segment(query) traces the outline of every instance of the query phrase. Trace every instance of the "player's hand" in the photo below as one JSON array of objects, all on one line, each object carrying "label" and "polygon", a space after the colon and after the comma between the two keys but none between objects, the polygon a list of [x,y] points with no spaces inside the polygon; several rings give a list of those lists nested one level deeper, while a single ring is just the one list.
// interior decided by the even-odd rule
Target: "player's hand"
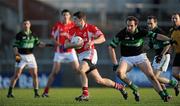
[{"label": "player's hand", "polygon": [[118,67],[118,64],[114,64],[113,67],[113,71],[116,71]]},{"label": "player's hand", "polygon": [[170,44],[173,45],[173,44],[178,45],[177,41],[172,39],[171,41],[170,39]]},{"label": "player's hand", "polygon": [[91,42],[86,43],[85,48],[90,48],[92,44],[93,46],[94,42],[93,41],[89,41]]},{"label": "player's hand", "polygon": [[160,55],[156,56],[155,60],[156,58],[156,63],[160,63],[163,56],[164,55]]},{"label": "player's hand", "polygon": [[15,60],[18,64],[21,60],[21,59],[20,55],[17,54],[15,57]]}]

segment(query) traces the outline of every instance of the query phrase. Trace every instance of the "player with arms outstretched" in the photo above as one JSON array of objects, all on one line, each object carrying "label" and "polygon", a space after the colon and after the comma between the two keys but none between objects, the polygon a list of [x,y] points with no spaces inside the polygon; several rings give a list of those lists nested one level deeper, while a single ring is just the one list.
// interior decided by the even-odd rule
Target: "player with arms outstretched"
[{"label": "player with arms outstretched", "polygon": [[[133,16],[128,16],[126,20],[126,24],[127,24],[126,28],[123,29],[114,37],[109,46],[109,52],[112,61],[115,67],[116,66],[118,65],[116,72],[118,73],[119,78],[125,82],[133,91],[134,96],[136,101],[140,101],[140,96],[137,87],[132,81],[127,78],[127,72],[128,72],[135,66],[139,67],[144,73],[152,83],[154,88],[158,92],[162,99],[166,102],[168,101],[168,95],[165,94],[159,82],[155,76],[152,69],[151,65],[148,58],[147,59],[146,53],[143,52],[144,37],[148,36],[157,39],[167,41],[171,40],[169,38],[160,34],[152,33],[154,32],[149,32],[145,30],[138,28],[138,22],[139,22],[137,18]],[[118,46],[120,46],[121,52],[120,51],[121,55],[120,61],[119,63],[117,62],[115,50],[114,49]]]}]

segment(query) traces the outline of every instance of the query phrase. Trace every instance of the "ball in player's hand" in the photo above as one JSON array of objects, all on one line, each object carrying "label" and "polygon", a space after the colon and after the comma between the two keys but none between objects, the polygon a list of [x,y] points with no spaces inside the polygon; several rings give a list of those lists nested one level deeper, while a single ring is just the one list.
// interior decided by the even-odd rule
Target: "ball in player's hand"
[{"label": "ball in player's hand", "polygon": [[[73,36],[71,40],[72,45],[73,44],[77,44],[77,45],[81,43],[82,44],[84,42],[82,38],[79,36]],[[81,45],[80,47],[76,47],[75,49],[79,49],[83,47]]]}]

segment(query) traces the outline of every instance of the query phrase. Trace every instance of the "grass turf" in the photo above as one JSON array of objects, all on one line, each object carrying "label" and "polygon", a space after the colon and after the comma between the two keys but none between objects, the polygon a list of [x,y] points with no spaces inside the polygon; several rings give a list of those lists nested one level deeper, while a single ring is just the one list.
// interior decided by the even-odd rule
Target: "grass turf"
[{"label": "grass turf", "polygon": [[[169,93],[174,97],[167,103],[163,102],[160,98],[158,94],[151,88],[142,88],[139,90],[141,98],[140,102],[136,102],[133,95],[131,90],[127,88],[128,94],[128,100],[124,100],[122,96],[119,91],[113,89],[107,88],[89,88],[90,95],[90,99],[88,102],[82,101],[84,102],[78,102],[74,100],[75,97],[80,95],[81,93],[81,88],[54,88],[50,89],[49,98],[34,98],[33,95],[34,97],[33,89],[21,89],[17,88],[13,90],[15,98],[8,98],[6,97],[7,89],[1,89],[0,92],[0,106],[180,106],[180,94],[177,98],[174,94],[174,90],[172,89],[168,89]],[[40,89],[39,93],[41,94],[43,91],[43,89]]]}]

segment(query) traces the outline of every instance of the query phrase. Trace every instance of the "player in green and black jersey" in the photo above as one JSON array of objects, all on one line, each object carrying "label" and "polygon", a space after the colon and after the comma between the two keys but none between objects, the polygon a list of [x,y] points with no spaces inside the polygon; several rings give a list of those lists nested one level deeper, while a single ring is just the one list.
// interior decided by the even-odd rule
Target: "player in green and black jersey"
[{"label": "player in green and black jersey", "polygon": [[[160,95],[162,99],[166,102],[168,101],[168,95],[165,94],[159,82],[153,73],[153,71],[150,63],[148,57],[147,59],[146,53],[143,52],[144,38],[147,37],[153,38],[155,39],[164,40],[170,42],[170,39],[167,37],[160,34],[155,33],[142,29],[138,28],[138,20],[137,18],[133,16],[130,16],[126,19],[127,27],[123,29],[115,36],[111,42],[109,47],[109,51],[113,64],[118,65],[119,65],[116,71],[117,71],[119,78],[125,82],[133,91],[134,97],[135,95],[135,100],[138,101],[140,100],[140,97],[138,92],[137,87],[132,81],[127,78],[126,73],[128,72],[135,66],[139,67],[142,70],[152,83],[155,89]],[[120,46],[121,52],[120,52],[122,57],[121,58],[119,63],[118,63],[116,58],[116,54],[114,50],[117,46]]]},{"label": "player in green and black jersey", "polygon": [[34,97],[39,97],[38,90],[38,75],[37,64],[35,58],[33,54],[33,49],[37,46],[43,47],[47,46],[51,46],[51,44],[46,44],[42,42],[40,42],[39,38],[30,30],[31,24],[29,20],[25,20],[23,23],[23,30],[16,34],[15,43],[14,41],[13,47],[15,55],[16,61],[15,65],[16,69],[16,70],[11,80],[7,96],[8,98],[12,98],[14,97],[12,91],[12,90],[15,86],[16,82],[20,76],[24,67],[30,68],[29,69],[29,71],[33,79],[34,93]]},{"label": "player in green and black jersey", "polygon": [[[155,56],[153,61],[152,66],[154,70],[154,73],[161,85],[165,93],[167,93],[166,87],[165,84],[168,84],[175,88],[175,93],[177,90],[177,81],[176,81],[173,79],[171,79],[171,80],[165,77],[160,76],[161,72],[166,72],[170,61],[170,53],[169,55],[168,50],[170,46],[170,44],[169,46],[165,40],[165,42],[163,41],[151,38],[150,39],[149,46],[154,49],[155,49]],[[147,20],[147,22],[148,30],[153,32],[158,33],[164,34],[165,33],[162,29],[158,27],[157,22],[157,18],[154,16],[149,16]]]}]

